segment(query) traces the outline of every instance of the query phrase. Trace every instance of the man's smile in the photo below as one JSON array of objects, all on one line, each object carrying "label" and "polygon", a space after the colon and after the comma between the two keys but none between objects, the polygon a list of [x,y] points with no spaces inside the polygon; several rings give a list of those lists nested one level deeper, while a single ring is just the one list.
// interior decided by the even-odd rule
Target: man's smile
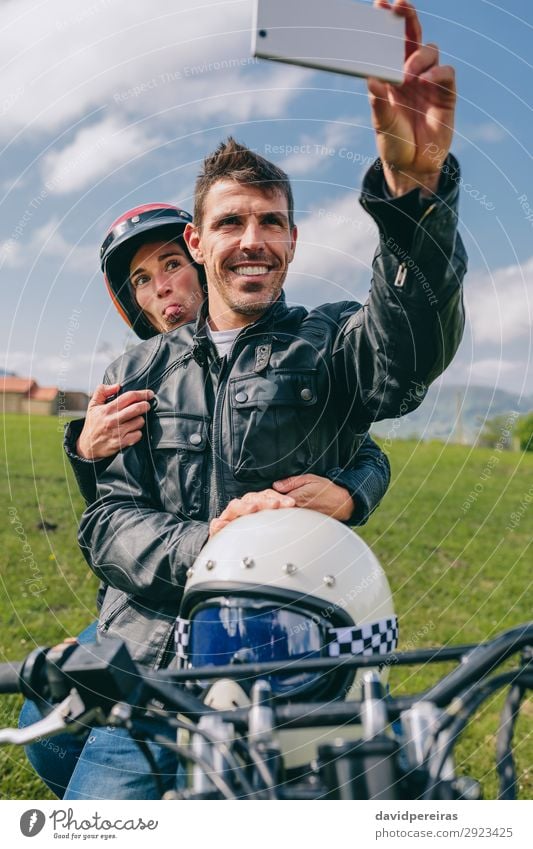
[{"label": "man's smile", "polygon": [[259,276],[264,275],[270,272],[271,268],[269,266],[261,265],[246,265],[242,266],[237,266],[232,268],[232,271],[236,274],[240,276]]}]

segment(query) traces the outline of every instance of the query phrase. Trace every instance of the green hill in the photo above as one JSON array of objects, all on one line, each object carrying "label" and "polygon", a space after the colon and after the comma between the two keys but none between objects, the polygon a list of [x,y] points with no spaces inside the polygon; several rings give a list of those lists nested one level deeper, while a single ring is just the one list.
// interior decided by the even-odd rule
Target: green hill
[{"label": "green hill", "polygon": [[[533,536],[533,456],[433,443],[393,442],[390,455],[394,479],[384,502],[361,534],[373,548],[389,576],[401,625],[401,648],[480,641],[531,618],[531,540]],[[78,551],[76,541],[77,522],[83,504],[62,455],[60,430],[56,419],[6,416],[0,449],[5,473],[1,487],[0,606],[0,660],[22,658],[36,645],[49,645],[77,632],[93,618],[96,582]],[[487,702],[459,749],[461,770],[484,780],[486,796],[495,794],[493,740],[500,697]],[[20,749],[7,747],[0,749],[1,798],[50,798],[27,764]],[[533,798],[533,742],[530,734],[533,705],[529,700],[517,728],[517,753],[522,797]],[[427,667],[416,672],[395,668],[390,675],[393,692],[412,692],[425,686],[445,671],[442,666]],[[19,699],[3,697],[0,701],[0,727],[16,723]],[[58,527],[42,531],[43,521]]]},{"label": "green hill", "polygon": [[391,438],[410,438],[447,440],[451,438],[453,442],[474,444],[483,428],[484,422],[499,415],[510,415],[510,423],[513,423],[517,415],[521,415],[533,409],[533,398],[500,389],[471,385],[465,386],[441,385],[437,382],[431,386],[423,404],[415,411],[399,419],[382,421],[373,427],[373,434],[384,439]]}]

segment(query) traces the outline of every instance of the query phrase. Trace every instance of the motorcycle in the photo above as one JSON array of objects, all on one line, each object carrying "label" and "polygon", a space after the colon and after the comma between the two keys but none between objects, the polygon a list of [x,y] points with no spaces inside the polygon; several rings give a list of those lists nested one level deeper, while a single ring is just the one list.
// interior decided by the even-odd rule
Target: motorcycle
[{"label": "motorcycle", "polygon": [[[507,687],[496,743],[496,766],[499,782],[499,799],[516,799],[517,779],[512,747],[515,726],[526,691],[533,689],[533,621],[504,632],[486,643],[380,654],[378,666],[404,666],[455,661],[459,664],[426,691],[407,696],[390,697],[384,689],[375,656],[309,657],[291,663],[300,675],[359,671],[362,680],[360,699],[297,701],[279,699],[271,684],[280,674],[280,662],[245,662],[156,671],[136,665],[122,641],[110,637],[94,645],[63,644],[53,648],[37,648],[23,662],[0,665],[0,693],[21,693],[41,706],[44,719],[23,729],[0,729],[1,744],[24,745],[41,738],[69,732],[76,734],[90,726],[111,725],[126,728],[138,742],[151,766],[156,784],[159,780],[145,742],[150,739],[174,752],[187,769],[188,787],[159,795],[163,798],[190,799],[375,799],[384,800],[407,799],[441,800],[482,798],[482,787],[476,778],[456,775],[453,752],[461,734],[482,704],[496,692]],[[289,768],[280,736],[303,729],[318,738],[325,727],[338,729],[335,736],[316,746],[316,757],[304,768]],[[250,694],[247,703],[221,709],[205,696],[219,681],[230,681]],[[517,659],[512,668],[500,669],[512,656]],[[343,733],[356,726],[358,735]]]}]

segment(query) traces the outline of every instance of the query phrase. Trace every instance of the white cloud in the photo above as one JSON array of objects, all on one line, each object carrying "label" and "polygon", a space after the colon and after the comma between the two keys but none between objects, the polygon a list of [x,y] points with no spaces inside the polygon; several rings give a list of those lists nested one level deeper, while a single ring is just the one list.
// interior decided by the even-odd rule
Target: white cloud
[{"label": "white cloud", "polygon": [[108,107],[116,114],[151,115],[170,119],[180,128],[197,125],[210,116],[226,116],[228,120],[243,121],[256,115],[270,118],[286,106],[300,81],[311,77],[312,71],[281,68],[262,63],[259,75],[250,56],[251,0],[213,0],[201,7],[186,0],[138,0],[97,0],[83,7],[65,0],[37,4],[31,0],[15,0],[0,5],[0,28],[4,33],[2,79],[3,89],[1,135],[15,143],[18,132],[55,133],[99,108]]},{"label": "white cloud", "polygon": [[10,239],[0,244],[0,267],[13,268],[21,268],[26,267],[30,264],[36,264],[44,256],[61,258],[71,271],[86,271],[94,266],[97,255],[97,247],[93,245],[80,246],[67,241],[61,232],[58,218],[54,217],[35,230],[29,241],[25,242]]},{"label": "white cloud", "polygon": [[371,263],[378,237],[376,225],[359,204],[357,192],[350,192],[340,199],[332,200],[325,198],[318,202],[316,209],[300,223],[298,243],[295,258],[290,268],[288,287],[289,294],[311,305],[331,301],[357,299],[365,301],[370,287]]},{"label": "white cloud", "polygon": [[36,380],[41,385],[54,385],[64,390],[69,389],[75,389],[91,393],[109,364],[119,352],[111,352],[104,350],[70,355],[68,359],[57,355],[44,355],[29,351],[21,350],[11,350],[6,352],[0,352],[0,361],[1,367],[22,377],[30,377]]},{"label": "white cloud", "polygon": [[508,134],[504,128],[495,122],[489,121],[474,126],[469,129],[466,134],[469,141],[492,143],[497,143],[507,138]]},{"label": "white cloud", "polygon": [[518,383],[524,374],[525,365],[523,361],[512,361],[496,358],[489,358],[473,362],[468,369],[468,384],[479,385],[497,386],[503,389],[508,387],[508,383],[509,377],[514,377],[513,384]]},{"label": "white cloud", "polygon": [[481,354],[468,356],[467,350],[462,346],[456,357],[446,371],[441,381],[448,385],[484,386],[509,392],[517,393],[517,397],[530,396],[533,391],[533,370],[531,366],[531,359],[525,352],[523,357],[514,359],[500,355],[493,349],[488,356]]},{"label": "white cloud", "polygon": [[298,68],[283,68],[276,66],[271,69],[262,68],[262,74],[228,71],[221,75],[209,74],[189,82],[179,90],[178,113],[174,111],[175,101],[171,105],[167,120],[175,124],[177,120],[181,131],[188,128],[195,130],[201,123],[203,131],[207,129],[205,122],[211,120],[223,120],[224,124],[247,122],[257,118],[263,120],[284,115],[290,103],[298,94],[298,89],[310,76],[310,71]]},{"label": "white cloud", "polygon": [[308,133],[302,135],[295,146],[297,151],[286,150],[287,156],[278,163],[290,176],[303,175],[325,169],[332,159],[336,157],[351,164],[370,165],[375,158],[375,153],[360,151],[355,144],[360,128],[354,125],[354,121],[364,122],[364,119],[358,119],[354,116],[346,117],[340,117],[321,126],[317,123],[316,132],[312,134]]},{"label": "white cloud", "polygon": [[491,272],[477,272],[469,274],[465,288],[465,298],[467,305],[475,343],[509,344],[519,339],[531,338],[531,331],[533,315],[533,257],[519,265],[513,265],[496,269]]},{"label": "white cloud", "polygon": [[98,255],[98,249],[96,245],[84,245],[74,244],[65,239],[60,229],[59,219],[53,218],[36,231],[30,247],[29,256],[38,258],[42,255],[60,258],[68,267],[70,271],[82,271],[86,273],[95,266],[95,259]]},{"label": "white cloud", "polygon": [[51,151],[45,158],[42,165],[43,179],[46,187],[51,193],[64,194],[73,191],[78,191],[95,182],[100,176],[112,174],[114,169],[128,164],[132,160],[160,143],[160,139],[150,134],[145,127],[137,125],[122,127],[116,117],[110,116],[102,121],[80,130],[76,135],[74,141],[60,150]]},{"label": "white cloud", "polygon": [[25,258],[25,252],[21,243],[12,238],[0,242],[0,269],[5,268],[17,268],[24,264]]}]

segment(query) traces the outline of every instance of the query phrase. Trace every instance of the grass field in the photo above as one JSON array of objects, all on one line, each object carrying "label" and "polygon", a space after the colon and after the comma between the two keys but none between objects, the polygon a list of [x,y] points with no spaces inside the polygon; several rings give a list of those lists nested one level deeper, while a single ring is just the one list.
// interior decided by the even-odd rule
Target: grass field
[{"label": "grass field", "polygon": [[[361,535],[373,548],[389,576],[401,625],[401,649],[483,640],[531,618],[531,540],[533,536],[533,456],[437,443],[396,442],[389,447],[394,479],[384,502]],[[4,470],[0,494],[0,622],[0,660],[21,659],[36,645],[52,645],[66,635],[75,635],[94,618],[95,580],[78,551],[76,541],[77,522],[83,503],[63,458],[60,429],[56,419],[7,415],[0,448]],[[498,709],[503,699],[490,699],[472,724],[458,751],[460,770],[483,780],[486,797],[495,797],[494,742]],[[0,750],[0,798],[23,799],[52,798],[29,767],[20,748],[5,747]],[[515,734],[521,798],[533,798],[533,702],[526,702]],[[395,692],[413,692],[428,685],[445,670],[442,666],[425,667],[415,673],[394,667],[390,681]],[[3,697],[0,702],[0,727],[16,724],[20,699]],[[52,531],[37,528],[43,520],[58,527]]]}]

